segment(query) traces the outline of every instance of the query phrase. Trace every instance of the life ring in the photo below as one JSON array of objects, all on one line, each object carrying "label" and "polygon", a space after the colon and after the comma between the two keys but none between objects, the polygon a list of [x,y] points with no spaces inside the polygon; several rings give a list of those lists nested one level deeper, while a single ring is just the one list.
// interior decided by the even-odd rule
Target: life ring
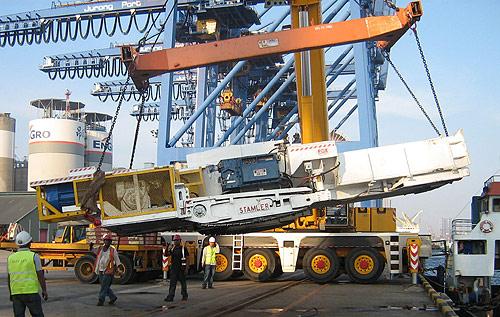
[{"label": "life ring", "polygon": [[492,222],[488,220],[483,220],[480,224],[480,228],[481,232],[485,233],[489,233],[493,231],[494,226]]}]

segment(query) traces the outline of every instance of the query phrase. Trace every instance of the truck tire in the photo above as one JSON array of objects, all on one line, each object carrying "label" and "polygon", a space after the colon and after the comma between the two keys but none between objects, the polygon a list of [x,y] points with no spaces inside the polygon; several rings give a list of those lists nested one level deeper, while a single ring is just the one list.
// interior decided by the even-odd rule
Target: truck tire
[{"label": "truck tire", "polygon": [[124,254],[119,254],[119,258],[121,263],[117,268],[114,278],[113,283],[120,284],[125,284],[129,283],[133,281],[136,274],[135,270],[134,270],[132,261],[129,256],[128,256]]},{"label": "truck tire", "polygon": [[375,249],[368,247],[354,248],[348,255],[346,259],[345,269],[351,280],[357,283],[366,284],[375,282],[379,278],[383,271],[385,264],[383,258]]},{"label": "truck tire", "polygon": [[265,281],[270,280],[275,270],[276,264],[276,258],[273,251],[263,248],[250,248],[243,251],[244,269],[244,275],[249,279],[255,281]]},{"label": "truck tire", "polygon": [[232,266],[232,253],[229,248],[225,247],[220,247],[220,253],[216,254],[216,266],[215,271],[214,280],[219,281],[227,280],[231,277],[233,273]]},{"label": "truck tire", "polygon": [[337,276],[340,271],[340,263],[339,259],[334,250],[329,249],[317,248],[312,248],[306,252],[303,258],[302,266],[305,274],[309,279],[315,282],[320,283],[326,283],[332,280]]},{"label": "truck tire", "polygon": [[82,283],[86,283],[90,284],[94,283],[98,280],[98,276],[94,272],[94,267],[96,259],[95,255],[85,255],[78,259],[76,263],[74,271],[76,276]]},{"label": "truck tire", "polygon": [[280,257],[276,254],[275,253],[276,263],[275,268],[271,278],[274,279],[280,277],[284,272],[283,273]]}]

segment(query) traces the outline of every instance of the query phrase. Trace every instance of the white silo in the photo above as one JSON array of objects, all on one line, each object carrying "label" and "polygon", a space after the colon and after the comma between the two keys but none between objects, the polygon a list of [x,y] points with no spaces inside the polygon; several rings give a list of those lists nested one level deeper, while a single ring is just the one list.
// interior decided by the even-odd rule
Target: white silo
[{"label": "white silo", "polygon": [[0,192],[6,192],[13,191],[14,177],[14,157],[15,135],[15,119],[10,117],[10,113],[0,113]]},{"label": "white silo", "polygon": [[[106,144],[106,139],[108,136],[107,128],[103,125],[112,119],[112,117],[106,114],[93,112],[85,112],[86,132],[85,164],[86,167],[94,166],[98,166],[101,156]],[[112,138],[105,151],[101,170],[106,171],[112,171]]]},{"label": "white silo", "polygon": [[44,117],[30,121],[29,126],[28,184],[34,181],[64,177],[68,176],[69,169],[84,167],[85,133],[85,124],[81,119],[81,114],[80,110],[84,105],[77,102],[69,102],[62,100],[54,99],[32,100],[31,105],[44,110]]}]

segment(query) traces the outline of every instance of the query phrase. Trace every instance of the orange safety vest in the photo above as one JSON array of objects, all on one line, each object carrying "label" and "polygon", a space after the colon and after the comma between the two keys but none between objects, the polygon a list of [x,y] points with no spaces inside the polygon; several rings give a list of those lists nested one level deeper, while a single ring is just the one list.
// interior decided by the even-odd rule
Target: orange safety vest
[{"label": "orange safety vest", "polygon": [[[104,274],[114,275],[115,264],[114,257],[115,248],[112,246],[110,246],[109,249],[110,253],[109,256],[109,260],[106,266],[106,268],[104,272]],[[98,265],[98,261],[101,255],[103,246],[102,248],[102,245],[99,249],[95,264],[95,267],[99,266]]]}]

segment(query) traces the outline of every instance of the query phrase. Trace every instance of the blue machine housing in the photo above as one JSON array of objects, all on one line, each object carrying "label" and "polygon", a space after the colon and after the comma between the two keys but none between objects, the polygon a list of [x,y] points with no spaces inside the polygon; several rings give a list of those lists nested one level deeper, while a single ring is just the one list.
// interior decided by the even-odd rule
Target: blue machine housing
[{"label": "blue machine housing", "polygon": [[47,186],[44,191],[45,191],[45,199],[54,207],[58,210],[62,210],[62,207],[75,205],[75,200],[73,186],[73,182],[69,183],[65,183]]},{"label": "blue machine housing", "polygon": [[221,174],[221,183],[223,191],[232,191],[259,184],[266,184],[279,183],[280,179],[279,163],[275,154],[271,155],[260,156],[229,159],[220,161],[218,167]]}]

